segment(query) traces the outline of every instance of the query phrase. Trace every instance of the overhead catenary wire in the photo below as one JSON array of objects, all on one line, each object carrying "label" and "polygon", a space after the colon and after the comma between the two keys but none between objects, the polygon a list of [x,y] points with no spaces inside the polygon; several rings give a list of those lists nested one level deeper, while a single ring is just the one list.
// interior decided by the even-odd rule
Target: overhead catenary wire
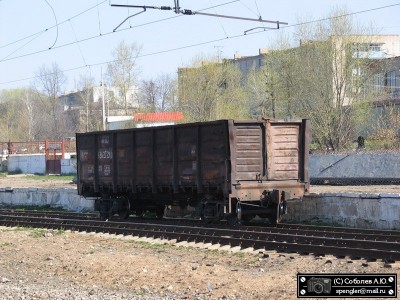
[{"label": "overhead catenary wire", "polygon": [[[89,37],[76,41],[70,42],[56,46],[50,49],[44,49],[9,58],[5,59],[2,61],[0,61],[0,63],[17,59],[34,55],[61,48],[68,46],[74,45],[75,43],[79,43],[107,36],[116,33],[122,32],[128,30],[145,26],[173,19],[182,17],[184,15],[176,15],[174,16],[165,18],[144,23],[140,24],[127,28],[119,29],[121,30],[112,31],[98,35],[93,36]],[[238,1],[240,0],[235,0],[227,2],[221,4],[199,10],[200,11],[202,11],[225,5],[227,5]],[[64,21],[67,22],[68,20]]]},{"label": "overhead catenary wire", "polygon": [[15,40],[4,45],[0,45],[0,49],[3,48],[7,47],[14,44],[22,41],[29,38],[52,29],[58,26],[68,22],[70,20],[76,18],[85,13],[99,6],[108,1],[109,0],[105,0],[100,3],[93,6],[63,21],[54,25],[54,26],[49,27],[35,33],[31,34],[19,39]]},{"label": "overhead catenary wire", "polygon": [[4,57],[5,58],[0,59],[0,63],[4,61],[9,57],[12,55],[13,55],[26,46],[36,39],[40,37],[41,35],[45,33],[46,32],[39,32],[39,33],[33,36],[32,37],[32,38],[21,46],[14,50]]},{"label": "overhead catenary wire", "polygon": [[260,17],[261,17],[261,15],[258,5],[257,0],[254,0],[256,8]]},{"label": "overhead catenary wire", "polygon": [[[98,0],[96,0],[97,5],[96,6],[97,10],[98,22],[99,33],[100,37],[102,35],[101,30],[101,25],[100,16],[99,5]],[[108,1],[106,0],[103,2],[101,3],[104,3],[106,1]]]},{"label": "overhead catenary wire", "polygon": [[[86,61],[85,59],[79,42],[76,43],[79,51],[81,55],[83,61],[86,67],[87,65]],[[71,19],[70,22],[69,22],[71,26],[72,31],[76,41],[77,41],[77,37],[75,32]]]},{"label": "overhead catenary wire", "polygon": [[[222,30],[227,38],[227,36],[228,36],[224,27],[219,17],[218,20],[217,20],[219,24],[222,29]],[[211,0],[209,0],[210,5],[212,5],[211,2]],[[215,13],[217,13],[216,10],[215,11],[214,9]]]},{"label": "overhead catenary wire", "polygon": [[249,5],[244,4],[242,0],[240,0],[240,4],[243,6],[249,11],[255,15],[255,16],[260,17],[260,16],[259,12],[258,14],[248,6]]},{"label": "overhead catenary wire", "polygon": [[[269,30],[265,30],[252,32],[245,34],[238,34],[233,36],[215,39],[197,43],[168,49],[162,50],[140,55],[136,58],[139,58],[157,55],[186,49],[222,41],[229,39],[234,39],[262,33],[274,30],[273,28]],[[400,2],[395,4],[389,5],[361,11],[353,12],[337,16],[325,18],[294,24],[282,27],[281,29],[303,25],[313,23],[326,21],[332,19],[353,15],[369,12],[373,11],[392,7],[400,5]],[[77,70],[88,67],[93,67],[108,64],[117,60],[112,60],[96,63],[90,64],[85,66],[81,66],[62,70],[64,72],[76,71]],[[0,85],[8,84],[26,81],[31,80],[38,76],[34,76],[32,77],[23,78],[4,82],[0,82]],[[133,28],[163,21],[169,19],[180,17],[182,15],[178,15],[173,17],[158,20],[154,21],[144,24],[138,25]],[[99,38],[99,36],[91,37],[83,40],[87,40],[95,38]],[[72,42],[61,46],[68,46],[77,42]],[[116,32],[133,29],[131,28],[126,28]],[[32,53],[35,54],[40,53],[45,51],[45,50]],[[115,32],[110,32],[106,34],[111,34]],[[50,73],[46,75],[53,75]]]},{"label": "overhead catenary wire", "polygon": [[53,13],[55,20],[55,28],[57,29],[56,31],[56,35],[54,43],[48,48],[50,49],[55,45],[58,39],[58,31],[59,27],[56,14],[55,13],[54,9],[47,0],[44,0],[51,9]]}]

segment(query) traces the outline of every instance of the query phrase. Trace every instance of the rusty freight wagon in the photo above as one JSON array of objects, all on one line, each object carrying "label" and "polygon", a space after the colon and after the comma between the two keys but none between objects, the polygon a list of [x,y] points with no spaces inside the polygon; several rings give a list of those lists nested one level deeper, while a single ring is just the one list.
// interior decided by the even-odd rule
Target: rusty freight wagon
[{"label": "rusty freight wagon", "polygon": [[104,219],[116,213],[125,218],[131,213],[141,216],[145,212],[153,212],[159,217],[163,216],[166,208],[177,211],[191,211],[193,216],[208,220],[218,220],[224,218],[236,219],[246,221],[257,215],[270,218],[274,222],[279,221],[281,215],[286,212],[287,200],[301,198],[309,187],[308,161],[309,127],[309,120],[297,120],[283,121],[266,119],[258,121],[247,121],[225,120],[157,127],[81,133],[76,135],[77,151],[78,193],[86,197],[96,197],[96,207]]}]

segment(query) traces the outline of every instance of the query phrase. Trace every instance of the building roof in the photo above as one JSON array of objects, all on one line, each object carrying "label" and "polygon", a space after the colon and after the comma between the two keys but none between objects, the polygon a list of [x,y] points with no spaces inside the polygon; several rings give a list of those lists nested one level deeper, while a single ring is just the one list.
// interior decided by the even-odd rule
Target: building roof
[{"label": "building roof", "polygon": [[135,113],[134,116],[134,121],[137,122],[170,122],[183,121],[183,113],[181,112],[156,112],[154,113]]}]

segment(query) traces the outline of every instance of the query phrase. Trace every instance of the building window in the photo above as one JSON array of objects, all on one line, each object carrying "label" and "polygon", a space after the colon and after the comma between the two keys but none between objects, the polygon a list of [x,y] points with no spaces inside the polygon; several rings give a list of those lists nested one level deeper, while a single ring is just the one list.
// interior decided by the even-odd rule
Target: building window
[{"label": "building window", "polygon": [[378,58],[383,58],[387,56],[383,50],[383,45],[385,44],[373,43],[363,43],[361,44],[356,44],[352,45],[352,57],[355,58],[367,58],[371,59]]},{"label": "building window", "polygon": [[400,87],[400,70],[396,70],[394,71],[388,72],[386,76],[386,83],[388,90],[392,95],[394,97],[399,97]]},{"label": "building window", "polygon": [[384,74],[374,74],[372,78],[373,86],[373,92],[376,94],[380,94],[383,92],[384,88]]}]

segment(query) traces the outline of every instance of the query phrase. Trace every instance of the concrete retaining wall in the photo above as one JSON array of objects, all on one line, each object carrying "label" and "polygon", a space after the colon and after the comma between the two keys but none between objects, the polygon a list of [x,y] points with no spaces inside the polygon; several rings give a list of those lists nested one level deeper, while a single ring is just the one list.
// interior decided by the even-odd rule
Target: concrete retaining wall
[{"label": "concrete retaining wall", "polygon": [[62,175],[75,174],[77,173],[76,164],[76,159],[72,159],[68,158],[70,159],[62,159],[61,162],[61,173]]},{"label": "concrete retaining wall", "polygon": [[[29,155],[10,155],[7,160],[8,168],[8,173],[18,173],[20,172],[26,174],[46,174],[46,160],[44,154],[31,154]],[[76,158],[71,156],[70,154],[66,154],[67,158],[61,160],[61,175],[70,174],[76,174]]]},{"label": "concrete retaining wall", "polygon": [[284,221],[300,222],[307,221],[314,222],[319,221],[330,224],[336,224],[342,226],[372,229],[393,229],[400,230],[400,194],[354,194],[350,193],[336,194],[327,193],[319,194],[309,195],[298,201],[292,201],[288,206],[288,214],[284,216]]},{"label": "concrete retaining wall", "polygon": [[330,154],[318,155],[316,154],[310,155],[309,164],[310,178],[400,178],[400,153],[353,153],[351,154]]},{"label": "concrete retaining wall", "polygon": [[83,197],[78,195],[76,189],[40,189],[30,188],[8,189],[1,188],[0,191],[0,205],[11,205],[16,206],[20,205],[35,206],[43,206],[48,205],[55,208],[58,207],[74,211],[94,211],[94,199],[86,199]]},{"label": "concrete retaining wall", "polygon": [[[400,194],[332,194],[326,193],[318,195],[316,194],[306,196],[303,200],[291,201],[288,206],[288,214],[284,216],[284,221],[300,222],[307,221],[315,222],[319,221],[327,223],[350,227],[382,229],[393,229],[400,230]],[[36,189],[32,188],[18,189],[3,189],[0,189],[0,205],[27,205],[59,207],[74,211],[94,211],[94,199],[86,199],[78,195],[76,189]]]},{"label": "concrete retaining wall", "polygon": [[41,154],[32,154],[30,155],[10,155],[8,158],[8,172],[12,173],[21,172],[27,174],[46,174],[46,166],[45,155]]}]

